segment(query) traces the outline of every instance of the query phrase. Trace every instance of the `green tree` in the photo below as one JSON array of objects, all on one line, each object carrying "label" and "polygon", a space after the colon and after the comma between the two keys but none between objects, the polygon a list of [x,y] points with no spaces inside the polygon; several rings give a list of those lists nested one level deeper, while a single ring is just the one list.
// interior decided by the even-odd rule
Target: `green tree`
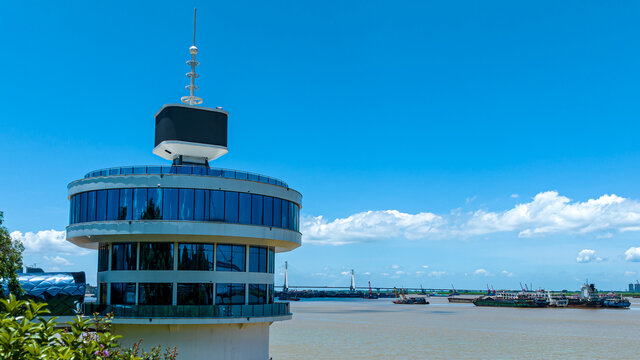
[{"label": "green tree", "polygon": [[65,329],[57,328],[55,318],[46,319],[42,316],[47,314],[46,303],[18,300],[12,293],[8,299],[0,299],[0,359],[25,360],[48,359],[75,360],[175,360],[177,356],[177,349],[156,347],[149,352],[142,351],[139,342],[130,349],[124,349],[119,346],[117,340],[121,337],[110,333],[110,318],[88,317],[77,316],[69,323]]},{"label": "green tree", "polygon": [[12,240],[7,229],[3,225],[3,212],[0,211],[0,278],[7,282],[9,292],[19,296],[22,295],[22,290],[20,286],[17,274],[22,268],[22,253],[24,250],[24,246],[20,241]]}]

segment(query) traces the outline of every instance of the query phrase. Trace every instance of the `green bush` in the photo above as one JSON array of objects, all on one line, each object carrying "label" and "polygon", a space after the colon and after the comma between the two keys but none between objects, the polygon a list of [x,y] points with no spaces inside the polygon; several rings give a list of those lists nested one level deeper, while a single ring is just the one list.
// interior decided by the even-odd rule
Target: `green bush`
[{"label": "green bush", "polygon": [[56,328],[56,318],[46,319],[42,316],[47,314],[46,304],[30,301],[18,300],[14,295],[10,295],[8,299],[0,299],[0,359],[24,360],[47,359],[78,360],[87,360],[91,359],[104,360],[174,360],[177,356],[177,349],[156,347],[145,353],[141,348],[141,340],[130,349],[124,349],[120,347],[117,341],[121,336],[110,334],[110,317],[100,318],[95,315],[91,318],[77,316],[63,328]]}]

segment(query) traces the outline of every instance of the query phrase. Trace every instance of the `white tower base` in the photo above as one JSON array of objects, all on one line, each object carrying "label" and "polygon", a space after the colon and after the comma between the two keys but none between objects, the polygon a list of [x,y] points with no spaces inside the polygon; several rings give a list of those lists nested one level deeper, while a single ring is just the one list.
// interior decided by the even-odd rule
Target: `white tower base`
[{"label": "white tower base", "polygon": [[153,347],[159,345],[178,348],[178,360],[269,360],[269,321],[261,323],[225,324],[210,325],[198,324],[178,324],[174,325],[162,324],[153,325],[149,324],[113,324],[112,333],[119,334],[123,336],[119,341],[122,346],[129,347],[143,338],[143,348],[148,351]]}]

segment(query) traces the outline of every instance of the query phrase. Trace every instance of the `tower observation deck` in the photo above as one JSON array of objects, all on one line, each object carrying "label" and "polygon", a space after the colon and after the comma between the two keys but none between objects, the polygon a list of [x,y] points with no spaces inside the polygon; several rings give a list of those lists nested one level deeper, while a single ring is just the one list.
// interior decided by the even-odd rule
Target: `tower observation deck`
[{"label": "tower observation deck", "polygon": [[274,273],[276,253],[290,251],[300,246],[299,216],[302,195],[280,179],[243,171],[213,168],[208,163],[227,153],[227,124],[229,112],[194,105],[203,101],[195,96],[195,41],[191,48],[189,96],[183,97],[184,104],[163,105],[155,117],[155,146],[152,153],[172,162],[164,166],[129,166],[93,171],[68,185],[70,212],[67,240],[81,247],[98,250],[98,302],[84,305],[84,313],[113,313],[114,332],[123,335],[121,342],[127,346],[142,338],[147,346],[160,344],[178,347],[180,359],[268,359],[269,325],[273,322],[292,318],[288,303],[274,302]]}]

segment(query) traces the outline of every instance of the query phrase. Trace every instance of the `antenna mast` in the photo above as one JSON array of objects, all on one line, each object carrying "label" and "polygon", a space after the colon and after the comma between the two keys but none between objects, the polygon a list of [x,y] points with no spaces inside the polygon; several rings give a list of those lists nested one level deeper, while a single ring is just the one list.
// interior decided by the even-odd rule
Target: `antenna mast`
[{"label": "antenna mast", "polygon": [[189,105],[197,105],[202,104],[203,101],[202,98],[195,96],[195,90],[199,89],[195,84],[195,79],[200,76],[195,72],[196,66],[200,65],[196,60],[196,56],[198,52],[198,49],[195,44],[196,36],[196,8],[194,8],[194,21],[193,42],[192,46],[188,49],[191,55],[191,60],[187,61],[187,65],[191,66],[191,71],[185,75],[190,79],[190,85],[184,87],[190,91],[190,96],[183,96],[181,99],[182,102]]}]

